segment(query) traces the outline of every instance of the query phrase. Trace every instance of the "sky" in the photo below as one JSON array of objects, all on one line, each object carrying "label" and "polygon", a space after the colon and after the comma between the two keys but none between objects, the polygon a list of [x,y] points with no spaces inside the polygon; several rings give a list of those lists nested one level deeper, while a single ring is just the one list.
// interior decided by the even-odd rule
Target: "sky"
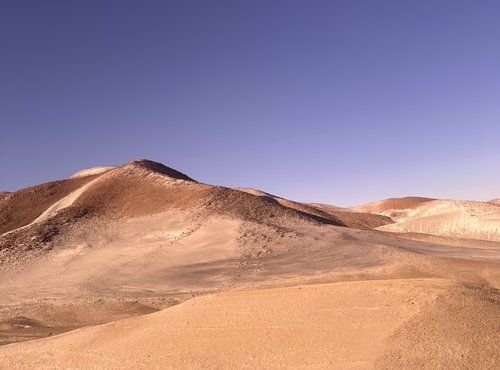
[{"label": "sky", "polygon": [[346,206],[397,196],[415,195],[445,198],[485,200],[500,197],[500,1],[474,0],[318,1],[314,0],[142,1],[46,1],[0,0],[0,190],[9,191],[68,176],[81,169],[101,165],[118,165],[141,157],[161,162],[203,182],[227,186],[253,187],[294,200],[317,202]]}]

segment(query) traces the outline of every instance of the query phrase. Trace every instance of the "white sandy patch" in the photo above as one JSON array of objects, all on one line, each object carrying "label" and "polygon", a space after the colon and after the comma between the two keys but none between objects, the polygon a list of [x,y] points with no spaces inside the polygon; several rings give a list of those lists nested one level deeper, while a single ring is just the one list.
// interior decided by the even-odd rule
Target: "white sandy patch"
[{"label": "white sandy patch", "polygon": [[99,166],[91,168],[82,170],[70,176],[69,178],[75,178],[82,177],[99,174],[115,168],[116,167],[108,166]]},{"label": "white sandy patch", "polygon": [[40,222],[45,220],[53,216],[59,211],[72,205],[80,196],[82,194],[94,183],[99,179],[95,179],[79,188],[60,200],[55,203],[39,216],[33,223]]},{"label": "white sandy patch", "polygon": [[397,222],[393,224],[383,226],[378,228],[380,230],[398,232],[413,232],[456,237],[500,241],[500,206],[484,202],[468,201],[444,200],[437,200],[428,202],[419,207],[402,212],[399,210],[388,210],[380,213],[393,218]]},{"label": "white sandy patch", "polygon": [[96,182],[99,178],[93,180],[74,191],[65,197],[56,202],[51,206],[32,222],[29,224],[10,231],[1,235],[7,235],[14,232],[28,228],[35,224],[46,220],[55,215],[59,211],[72,205],[92,184]]}]

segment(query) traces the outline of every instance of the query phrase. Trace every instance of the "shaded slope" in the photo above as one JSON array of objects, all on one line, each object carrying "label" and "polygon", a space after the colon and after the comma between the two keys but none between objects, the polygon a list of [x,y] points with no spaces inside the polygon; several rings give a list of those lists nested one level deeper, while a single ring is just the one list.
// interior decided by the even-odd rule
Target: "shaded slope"
[{"label": "shaded slope", "polygon": [[145,159],[140,159],[129,162],[121,167],[126,169],[129,168],[137,168],[165,175],[171,178],[185,180],[190,181],[194,181],[193,179],[186,175],[176,170],[166,166],[164,164]]},{"label": "shaded slope", "polygon": [[317,208],[334,217],[348,227],[360,229],[371,229],[390,224],[394,222],[390,217],[383,215],[376,214],[364,212],[357,212],[351,211],[347,209],[338,209],[338,207],[315,203],[317,204],[312,205]]},{"label": "shaded slope", "polygon": [[9,194],[0,201],[0,235],[4,233],[26,225],[32,222],[52,205],[80,187],[91,181],[94,177],[89,175],[88,177],[60,180],[25,188]]},{"label": "shaded slope", "polygon": [[81,207],[87,210],[89,214],[119,217],[136,217],[174,210],[188,211],[198,215],[205,214],[223,214],[248,220],[266,222],[273,222],[282,218],[329,224],[337,224],[332,220],[320,215],[310,214],[299,209],[291,209],[282,205],[274,199],[252,195],[228,188],[198,183],[182,173],[171,169],[161,164],[150,161],[141,160],[130,162],[105,175],[75,202],[75,206]]},{"label": "shaded slope", "polygon": [[309,205],[316,208],[320,209],[324,211],[338,211],[345,210],[345,208],[329,204],[321,203],[306,203]]},{"label": "shaded slope", "polygon": [[336,224],[347,227],[359,229],[370,229],[389,224],[393,222],[389,217],[381,215],[358,212],[350,212],[349,210],[324,204],[314,203],[306,203],[296,202],[255,189],[251,188],[236,188],[236,190],[262,197],[266,199],[274,200],[284,206],[298,211],[330,220]]},{"label": "shaded slope", "polygon": [[272,202],[276,202],[283,206],[297,211],[326,219],[329,219],[335,222],[339,225],[346,226],[341,221],[329,214],[315,207],[313,207],[307,204],[293,201],[277,196],[261,191],[257,189],[249,188],[235,188],[235,190],[254,195],[258,196]]}]

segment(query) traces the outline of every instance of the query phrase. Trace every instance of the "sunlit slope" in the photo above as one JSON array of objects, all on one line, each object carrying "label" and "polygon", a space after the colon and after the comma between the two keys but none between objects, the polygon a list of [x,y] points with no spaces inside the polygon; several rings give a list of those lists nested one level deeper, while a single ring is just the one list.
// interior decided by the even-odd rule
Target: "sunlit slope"
[{"label": "sunlit slope", "polygon": [[[413,232],[464,238],[500,241],[500,206],[488,203],[471,201],[441,200],[435,200],[424,204],[413,209],[407,210],[393,216],[397,221],[396,223],[383,226],[378,228],[379,230],[401,232]],[[392,211],[393,214],[398,212]]]},{"label": "sunlit slope", "polygon": [[448,280],[430,279],[350,282],[220,294],[198,298],[154,314],[78,330],[52,338],[0,348],[0,364],[14,364],[18,368],[58,369],[70,368],[143,369],[157,368],[178,369],[209,368],[230,369],[246,367],[251,368],[313,368],[318,369],[347,368],[472,368],[493,369],[500,359],[500,355],[496,349],[500,340],[500,304],[487,290],[457,287]]}]

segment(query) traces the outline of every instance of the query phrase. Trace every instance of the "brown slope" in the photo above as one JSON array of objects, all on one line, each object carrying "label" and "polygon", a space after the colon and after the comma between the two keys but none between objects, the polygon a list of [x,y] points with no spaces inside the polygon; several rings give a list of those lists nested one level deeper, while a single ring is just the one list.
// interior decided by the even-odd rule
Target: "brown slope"
[{"label": "brown slope", "polygon": [[[30,199],[39,211],[31,213],[31,221],[53,203],[90,180],[96,179],[87,190],[80,195],[73,204],[46,220],[30,226],[28,229],[4,235],[0,240],[0,262],[9,265],[24,258],[30,260],[43,253],[52,250],[54,237],[64,237],[71,225],[83,225],[77,227],[84,230],[91,226],[84,226],[90,222],[97,225],[92,227],[105,228],[108,223],[123,219],[131,219],[169,212],[182,212],[189,216],[190,222],[195,222],[216,215],[228,217],[243,221],[257,222],[272,225],[277,225],[293,222],[317,224],[344,225],[330,218],[325,218],[283,206],[273,199],[260,197],[223,187],[198,183],[184,174],[152,161],[140,160],[131,162],[100,175],[65,180],[56,184],[73,184],[57,197],[45,197]],[[53,184],[43,184],[43,189]]]},{"label": "brown slope", "polygon": [[390,224],[394,222],[391,218],[387,216],[364,212],[356,212],[325,204],[313,203],[311,205],[334,217],[348,227],[359,229],[371,229]]},{"label": "brown slope", "polygon": [[322,217],[328,218],[334,220],[338,223],[347,227],[362,230],[371,229],[393,223],[393,220],[389,217],[382,215],[360,212],[354,212],[347,210],[336,210],[330,207],[319,206],[315,206],[308,204],[303,204],[304,211],[313,214],[318,213],[322,215]]},{"label": "brown slope", "polygon": [[386,225],[393,223],[393,220],[389,217],[381,215],[367,213],[361,212],[355,212],[331,211],[327,212],[334,216],[338,219],[344,224],[348,227],[360,229],[371,229]]},{"label": "brown slope", "polygon": [[345,208],[329,204],[321,203],[306,203],[309,205],[325,211],[338,211],[345,210]]},{"label": "brown slope", "polygon": [[424,203],[434,200],[436,200],[432,198],[420,197],[404,197],[400,198],[390,198],[385,200],[382,205],[381,210],[396,209],[401,209],[414,208]]},{"label": "brown slope", "polygon": [[4,233],[29,224],[53,204],[77,189],[94,179],[96,176],[86,176],[88,177],[60,180],[46,183],[22,189],[9,194],[0,201],[0,235]]},{"label": "brown slope", "polygon": [[130,162],[104,176],[87,191],[81,195],[75,203],[76,207],[84,208],[89,215],[120,217],[136,217],[174,210],[190,211],[200,215],[203,213],[228,215],[246,220],[268,222],[279,218],[302,220],[318,223],[342,225],[329,218],[316,214],[310,214],[300,209],[291,209],[282,205],[274,199],[270,198],[257,196],[228,188],[198,183],[187,176],[158,163],[150,161],[141,160]]},{"label": "brown slope", "polygon": [[251,188],[235,188],[237,190],[269,199],[273,199],[283,206],[308,214],[325,219],[331,220],[334,224],[357,229],[370,229],[389,224],[394,222],[390,218],[386,216],[360,212],[352,212],[347,209],[344,209],[329,205],[317,203],[306,203],[296,202],[255,189]]},{"label": "brown slope", "polygon": [[432,198],[420,197],[408,196],[410,197],[395,198],[391,198],[376,202],[370,203],[365,204],[357,206],[351,208],[351,210],[364,212],[377,213],[382,212],[393,209],[396,210],[408,209],[417,207],[427,202],[436,200]]},{"label": "brown slope", "polygon": [[193,208],[198,200],[195,193],[190,191],[198,188],[198,183],[182,173],[155,162],[142,160],[130,162],[109,172],[101,177],[95,184],[78,198],[74,204],[75,208],[85,209],[86,213],[92,216],[113,217],[138,217],[163,211],[167,209]]},{"label": "brown slope", "polygon": [[308,204],[294,201],[264,192],[260,190],[251,188],[235,188],[233,189],[246,193],[258,196],[272,202],[277,202],[283,206],[303,213],[330,220],[334,222],[339,225],[346,226],[338,219],[334,216],[316,207],[314,207]]},{"label": "brown slope", "polygon": [[167,176],[171,178],[190,181],[196,181],[184,174],[161,163],[145,159],[140,159],[138,160],[134,160],[121,167],[130,168],[137,168],[142,169]]}]

